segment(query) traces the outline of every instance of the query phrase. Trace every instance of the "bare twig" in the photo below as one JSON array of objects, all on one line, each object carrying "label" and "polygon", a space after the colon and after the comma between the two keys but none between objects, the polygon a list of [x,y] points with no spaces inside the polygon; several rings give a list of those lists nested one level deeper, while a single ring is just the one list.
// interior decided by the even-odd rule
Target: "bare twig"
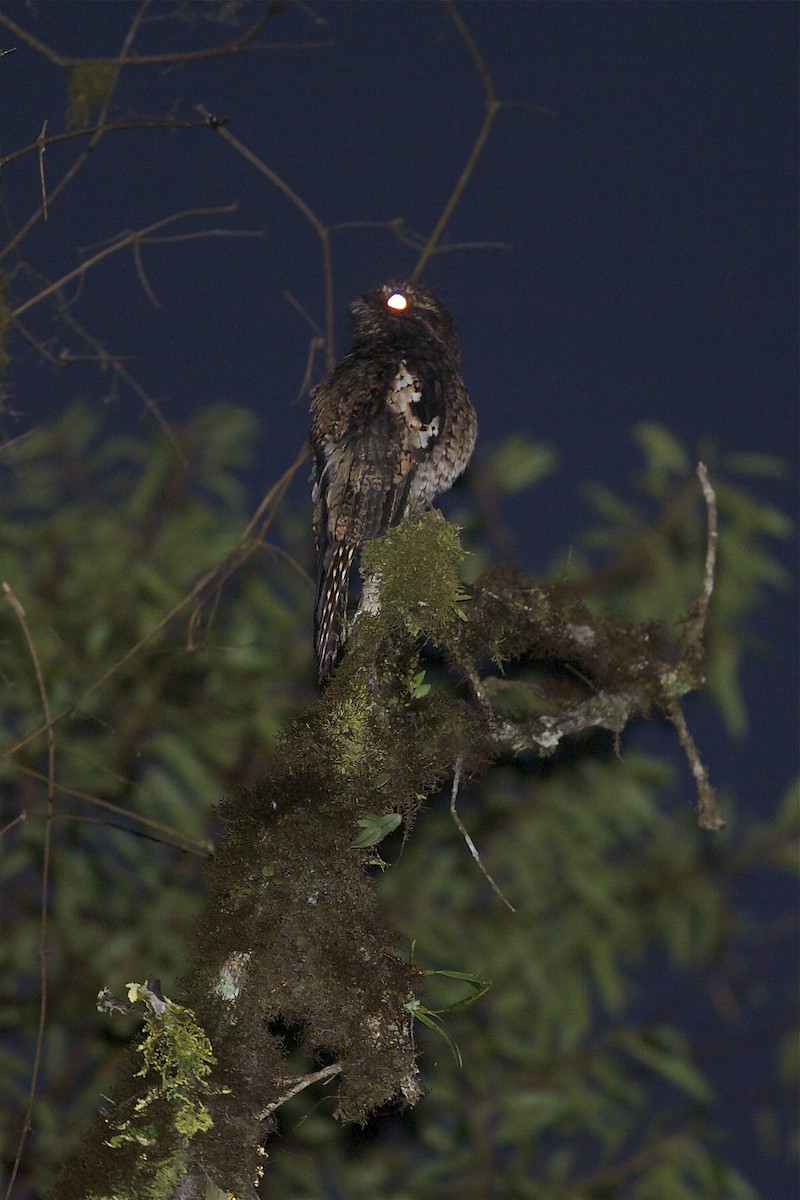
[{"label": "bare twig", "polygon": [[697,465],[696,473],[701,486],[706,507],[707,521],[707,540],[703,584],[701,591],[685,621],[682,642],[682,657],[698,659],[702,658],[702,644],[711,596],[713,591],[716,562],[718,531],[716,497],[705,466],[702,462]]},{"label": "bare twig", "polygon": [[24,823],[27,819],[27,811],[22,811],[15,817],[6,823],[0,830],[0,838],[4,837],[10,831],[19,824]]},{"label": "bare twig", "polygon": [[443,0],[444,6],[463,41],[472,60],[484,89],[486,112],[483,122],[460,176],[438,220],[423,249],[411,275],[411,280],[417,280],[430,259],[437,251],[441,237],[453,213],[483,151],[495,119],[502,103],[497,97],[492,78],[478,47],[462,19],[452,0]]},{"label": "bare twig", "polygon": [[32,660],[45,719],[48,742],[47,802],[45,815],[40,894],[40,930],[38,951],[39,967],[39,1018],[26,1107],[21,1131],[5,1197],[10,1200],[27,1138],[32,1129],[32,1118],[42,1060],[47,1008],[47,948],[51,842],[55,785],[55,739],[52,717],[40,662],[24,609],[8,583],[3,582],[0,591],[13,609],[24,635]]},{"label": "bare twig", "polygon": [[46,188],[44,168],[44,157],[45,145],[44,140],[47,127],[47,118],[45,118],[39,137],[39,168],[42,202],[43,219],[47,221],[48,217]]},{"label": "bare twig", "polygon": [[[182,465],[186,465],[185,453],[157,402],[128,370],[123,357],[113,354],[78,322],[73,313],[70,301],[55,291],[60,319],[66,327],[77,335],[92,352],[88,355],[73,354],[63,347],[57,355],[53,354],[45,343],[35,337],[20,320],[14,320],[14,329],[44,358],[54,366],[64,368],[76,362],[95,362],[112,373],[112,392],[119,378],[137,397],[154,419],[170,442]],[[206,230],[184,235],[173,235],[169,238],[159,239],[144,239],[144,245],[160,240],[178,240],[182,237],[212,236],[226,232],[235,235],[241,231]],[[55,287],[40,274],[25,264],[25,268],[36,281],[41,291]]]},{"label": "bare twig", "polygon": [[[182,465],[186,466],[186,455],[167,420],[156,401],[128,370],[123,359],[112,355],[75,318],[67,301],[62,299],[60,305],[60,316],[65,325],[80,337],[94,354],[101,365],[110,368],[114,378],[122,380],[138,398],[168,438]],[[73,360],[65,355],[61,355],[61,365],[68,365]]]},{"label": "bare twig", "polygon": [[0,11],[0,23],[20,40],[49,61],[62,68],[67,65],[68,60],[50,47],[38,39],[30,32],[18,24],[4,12]]},{"label": "bare twig", "polygon": [[279,1107],[308,1087],[316,1083],[324,1081],[333,1077],[341,1072],[341,1064],[335,1063],[323,1068],[316,1072],[303,1076],[291,1081],[292,1085],[287,1091],[268,1105],[258,1115],[258,1120],[263,1120],[268,1117]]},{"label": "bare twig", "polygon": [[222,207],[189,209],[173,214],[139,230],[131,231],[123,235],[60,278],[20,305],[11,312],[11,318],[16,319],[73,280],[82,277],[90,269],[106,258],[129,245],[134,245],[146,239],[152,233],[178,221],[193,217],[225,214],[236,211],[236,202]]},{"label": "bare twig", "polygon": [[[218,572],[211,600],[211,612],[206,622],[206,627],[210,627],[221,599],[223,589],[228,580],[263,542],[264,535],[274,520],[287,489],[297,469],[308,457],[308,447],[305,442],[297,459],[273,487],[256,510],[239,542]],[[201,609],[199,604],[190,618],[187,634],[187,646],[194,648],[196,630],[199,624]],[[260,529],[251,537],[260,522]]]},{"label": "bare twig", "polygon": [[248,230],[219,227],[205,229],[156,237],[149,237],[142,240],[141,245],[169,245],[215,237],[235,239],[240,238],[256,238],[266,236],[266,228]]},{"label": "bare twig", "polygon": [[245,50],[252,53],[263,52],[300,52],[330,49],[337,44],[332,41],[325,42],[305,41],[297,42],[260,42],[245,46],[229,43],[222,47],[210,48],[200,51],[167,53],[159,55],[143,55],[127,61],[124,65],[129,66],[175,65],[179,67],[200,60],[230,56]]},{"label": "bare twig", "polygon": [[316,321],[292,294],[286,289],[284,296],[293,309],[300,315],[312,331],[312,335],[309,340],[305,367],[299,390],[291,402],[293,406],[303,399],[307,399],[313,378],[318,351],[325,348],[325,338]]},{"label": "bare twig", "polygon": [[303,377],[297,393],[291,402],[293,406],[302,400],[307,400],[314,375],[317,357],[318,353],[325,348],[324,338],[312,336],[309,340],[305,367]]},{"label": "bare twig", "polygon": [[133,244],[133,255],[136,272],[143,290],[148,299],[154,308],[160,308],[161,304],[151,286],[142,261],[141,252],[141,242],[138,241]]},{"label": "bare twig", "polygon": [[721,815],[714,790],[709,782],[708,771],[702,762],[696,745],[687,725],[680,704],[676,701],[666,707],[667,716],[675,727],[696,784],[698,793],[698,823],[701,828],[717,831],[725,827],[726,822]]},{"label": "bare twig", "polygon": [[466,843],[474,860],[496,894],[511,912],[516,913],[516,909],[505,896],[483,864],[478,851],[457,812],[456,805],[463,764],[460,756],[456,763],[451,793],[450,814]]},{"label": "bare twig", "polygon": [[472,241],[468,242],[441,243],[434,252],[439,255],[455,252],[492,249],[493,250],[513,251],[516,247],[513,243],[494,241]]},{"label": "bare twig", "polygon": [[34,142],[0,157],[0,168],[5,166],[34,152],[38,153],[61,142],[78,138],[82,138],[99,133],[104,135],[108,133],[123,131],[196,129],[208,130],[208,122],[192,120],[183,121],[172,118],[142,118],[135,120],[129,120],[90,126],[69,130],[43,138],[41,134]]},{"label": "bare twig", "polygon": [[[95,806],[124,817],[134,824],[141,825],[158,832],[162,835],[158,840],[168,844],[176,845],[191,852],[205,855],[211,852],[212,846],[208,840],[193,837],[172,826],[145,816],[129,808],[120,806],[93,794],[69,787],[56,781],[55,792],[61,795],[69,796],[86,801]],[[18,764],[17,770],[27,777],[46,782],[48,778],[32,768]],[[126,832],[135,833],[140,832],[117,824],[116,828],[126,828]],[[88,819],[75,817],[71,819]]]},{"label": "bare twig", "polygon": [[325,331],[328,363],[333,364],[333,278],[330,239],[330,229],[326,227],[317,215],[290,185],[258,156],[239,140],[226,128],[218,124],[214,116],[201,104],[196,106],[196,110],[215,128],[218,135],[226,141],[293,204],[313,228],[320,241],[325,292]]},{"label": "bare twig", "polygon": [[[49,204],[50,208],[83,167],[107,131],[106,122],[117,82],[110,88],[98,114],[97,130],[49,194]],[[66,61],[13,22],[4,13],[0,12],[0,22],[4,24],[40,53],[62,67],[66,65]],[[44,216],[41,205],[17,231],[0,252],[0,261],[14,252],[33,227]],[[124,38],[119,57],[118,65],[123,63],[128,57],[148,4],[150,0],[145,0],[134,15]]]},{"label": "bare twig", "polygon": [[317,339],[323,340],[323,333],[315,319],[293,294],[287,288],[283,294],[289,304],[303,319]]},{"label": "bare twig", "polygon": [[59,813],[55,815],[55,821],[71,822],[77,825],[93,825],[108,829],[116,829],[130,836],[150,841],[158,845],[167,846],[182,852],[202,858],[209,858],[215,849],[211,842],[201,843],[200,848],[186,844],[182,841],[153,834],[137,829],[133,829],[119,822],[106,819],[89,817],[71,813]]},{"label": "bare twig", "polygon": [[243,34],[222,45],[201,50],[183,51],[175,51],[161,54],[139,55],[124,62],[123,66],[183,66],[199,61],[237,55],[243,51],[258,52],[287,51],[301,51],[322,49],[334,44],[315,42],[291,42],[255,43],[255,38],[269,21],[275,17],[279,11],[277,5],[270,5],[266,13],[255,21]]},{"label": "bare twig", "polygon": [[[315,50],[327,48],[333,43],[309,42],[296,42],[254,43],[255,38],[268,21],[276,15],[277,9],[271,5],[269,10],[249,27],[241,36],[219,46],[199,50],[183,51],[128,57],[124,47],[117,61],[119,66],[177,66],[188,65],[197,61],[232,56],[246,50],[251,52],[296,51]],[[61,55],[26,29],[20,26],[4,13],[0,12],[0,24],[4,26],[32,49],[57,66],[68,69],[80,62],[80,58]],[[140,22],[148,5],[144,4],[138,18]]]},{"label": "bare twig", "polygon": [[[79,709],[89,697],[101,688],[127,663],[131,660],[179,614],[220,577],[227,578],[230,572],[230,564],[245,561],[254,548],[247,549],[256,528],[267,510],[278,505],[297,470],[308,457],[308,449],[305,443],[295,460],[270,490],[241,534],[236,544],[220,562],[204,575],[184,597],[158,621],[148,633],[132,646],[85,690],[73,703],[66,707],[52,719],[51,725],[55,726],[67,716]],[[5,751],[0,758],[10,758],[25,746],[38,738],[49,726],[45,723],[32,731]],[[266,524],[273,518],[268,516]]]}]

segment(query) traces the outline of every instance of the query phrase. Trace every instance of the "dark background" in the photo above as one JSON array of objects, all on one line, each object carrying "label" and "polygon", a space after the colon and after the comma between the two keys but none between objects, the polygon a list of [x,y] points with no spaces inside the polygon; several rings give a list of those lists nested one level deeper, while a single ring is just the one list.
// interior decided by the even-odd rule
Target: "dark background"
[{"label": "dark background", "polygon": [[[508,507],[519,559],[535,576],[586,527],[589,511],[581,486],[591,479],[628,495],[641,460],[630,429],[642,420],[665,423],[692,453],[756,451],[794,459],[797,445],[797,5],[788,3],[550,3],[464,3],[459,9],[485,59],[500,98],[507,101],[444,238],[449,242],[503,242],[509,247],[462,249],[433,260],[424,278],[450,306],[462,335],[465,376],[479,414],[481,449],[519,430],[554,447],[561,470]],[[239,202],[237,214],[186,224],[264,231],[261,237],[212,239],[143,248],[147,277],[162,307],[155,309],[142,290],[130,253],[113,257],[86,275],[78,304],[82,323],[128,365],[171,422],[217,401],[250,405],[264,420],[263,458],[250,480],[254,505],[295,456],[307,429],[307,401],[295,401],[303,376],[310,330],[284,296],[286,288],[321,325],[324,297],[319,240],[295,207],[219,138],[205,130],[123,132],[110,137],[22,248],[26,259],[53,278],[73,268],[82,249],[185,208]],[[320,48],[251,53],[171,71],[129,70],[120,86],[118,110],[160,115],[173,110],[190,119],[201,102],[296,191],[325,224],[403,219],[408,228],[428,234],[460,174],[483,117],[484,95],[473,65],[446,11],[434,2],[293,4],[268,25],[262,41],[320,43]],[[758,645],[743,671],[750,721],[747,739],[733,742],[705,702],[689,704],[689,717],[716,785],[752,814],[768,815],[796,772],[798,711],[796,602],[793,586],[774,598],[752,629]],[[17,46],[0,64],[0,155],[64,126],[65,74],[2,30],[0,47]],[[116,56],[136,7],[127,3],[16,3],[1,9],[64,54]],[[412,270],[417,254],[382,228],[357,227],[333,234],[338,350],[344,346],[346,305],[358,292]],[[90,365],[59,373],[22,342],[14,345],[13,389],[2,433],[13,436],[58,411],[81,390],[97,398],[106,384]],[[733,1137],[725,1152],[768,1198],[793,1195],[793,1180],[759,1152],[746,1109],[733,1101],[721,1113]],[[3,170],[4,218],[16,229],[39,202],[39,167],[34,154]],[[196,3],[185,22],[145,25],[138,52],[201,47],[213,39]],[[726,1085],[729,1097],[769,1083],[763,1056],[745,1050]],[[145,420],[140,401],[122,390],[107,413],[116,427]],[[74,142],[50,148],[44,158],[51,188],[77,152]],[[795,485],[763,480],[758,493],[785,510],[794,508]],[[31,312],[29,327],[41,338],[56,334],[54,319],[44,304]],[[794,896],[766,892],[749,898],[766,914],[783,909]],[[785,565],[795,574],[794,548],[782,546]],[[300,503],[307,484],[298,476],[292,493]],[[153,5],[151,17],[175,10]]]}]

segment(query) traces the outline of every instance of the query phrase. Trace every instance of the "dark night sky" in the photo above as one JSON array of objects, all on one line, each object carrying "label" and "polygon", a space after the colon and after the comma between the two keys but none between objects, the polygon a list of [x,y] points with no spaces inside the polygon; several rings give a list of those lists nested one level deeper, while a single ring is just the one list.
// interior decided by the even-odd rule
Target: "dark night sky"
[{"label": "dark night sky", "polygon": [[[586,526],[589,511],[580,489],[588,479],[625,491],[642,461],[629,432],[638,420],[663,421],[693,453],[706,437],[722,451],[756,451],[797,457],[797,5],[793,3],[466,3],[459,8],[485,58],[500,97],[517,105],[501,113],[445,240],[509,242],[512,248],[460,251],[435,260],[424,278],[451,307],[462,336],[465,375],[478,411],[484,447],[520,429],[557,450],[561,471],[521,501],[514,520],[519,558],[535,573]],[[80,303],[81,320],[131,367],[173,421],[220,400],[250,405],[264,418],[264,457],[252,481],[254,502],[293,458],[307,430],[306,404],[291,404],[302,378],[309,331],[282,295],[286,288],[321,321],[323,286],[317,237],[295,208],[222,141],[206,131],[125,133],[109,139],[26,245],[27,258],[53,277],[75,265],[77,250],[188,207],[239,202],[238,213],[212,223],[266,231],[260,239],[208,240],[145,250],[148,278],[163,307],[154,310],[141,290],[130,258],[114,258],[87,277]],[[201,102],[296,190],[325,223],[403,218],[415,230],[429,232],[458,176],[483,118],[483,96],[473,66],[444,10],[435,3],[341,2],[289,8],[265,33],[269,41],[320,40],[322,51],[248,55],[167,73],[130,71],[119,104],[155,115],[170,109],[177,95],[187,118]],[[752,717],[748,741],[733,746],[702,702],[689,709],[715,781],[752,812],[767,814],[795,773],[798,713],[796,600],[792,589],[776,597],[754,630],[769,648],[748,661],[745,678]],[[63,126],[64,76],[20,44],[0,65],[0,154],[34,140],[47,116],[51,133]],[[135,6],[126,3],[15,3],[1,8],[65,54],[116,54]],[[339,348],[348,300],[379,281],[409,272],[416,255],[383,230],[357,228],[333,237]],[[24,414],[16,431],[64,406],[81,385],[99,394],[96,374],[55,375],[20,347],[13,405]],[[4,203],[17,226],[38,202],[38,163],[30,156],[4,170]],[[145,29],[139,52],[207,44],[203,23]],[[769,1198],[789,1195],[787,1177],[752,1159],[753,1144],[743,1133],[738,1160]],[[68,142],[45,156],[51,188],[76,151]],[[760,493],[783,509],[794,506],[795,486],[759,483]],[[30,321],[41,334],[53,330],[45,310]],[[782,547],[784,562],[795,573],[794,549]],[[139,403],[126,395],[121,402],[138,419]],[[765,912],[787,896],[760,899]]]}]

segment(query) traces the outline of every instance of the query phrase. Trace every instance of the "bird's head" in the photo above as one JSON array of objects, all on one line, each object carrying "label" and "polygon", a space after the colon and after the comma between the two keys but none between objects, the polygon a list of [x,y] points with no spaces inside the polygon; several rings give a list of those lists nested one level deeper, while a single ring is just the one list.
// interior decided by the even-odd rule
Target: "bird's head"
[{"label": "bird's head", "polygon": [[457,358],[459,354],[459,341],[457,331],[449,313],[442,303],[423,285],[406,281],[390,281],[353,301],[349,310],[355,340],[378,337],[387,338],[401,342],[421,336],[435,341],[450,354]]}]

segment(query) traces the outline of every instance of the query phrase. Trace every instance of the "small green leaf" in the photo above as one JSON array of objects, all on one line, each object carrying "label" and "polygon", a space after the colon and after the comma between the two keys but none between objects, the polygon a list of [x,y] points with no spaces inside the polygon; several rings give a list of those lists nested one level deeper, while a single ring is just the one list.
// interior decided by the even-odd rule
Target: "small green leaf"
[{"label": "small green leaf", "polygon": [[742,474],[759,476],[777,479],[785,479],[789,471],[789,464],[784,460],[776,456],[758,453],[733,453],[726,457],[725,464],[731,471]]},{"label": "small green leaf", "polygon": [[428,1009],[419,1001],[415,999],[406,1003],[404,1007],[414,1018],[420,1021],[438,1035],[446,1042],[459,1066],[463,1067],[463,1060],[457,1044],[446,1030],[434,1012]]},{"label": "small green leaf", "polygon": [[514,434],[492,452],[488,464],[488,472],[495,487],[499,492],[512,493],[523,490],[551,473],[555,466],[555,455],[548,447],[532,442],[525,434]]},{"label": "small green leaf", "polygon": [[702,1103],[709,1103],[713,1098],[713,1092],[709,1083],[688,1059],[688,1047],[684,1038],[675,1030],[665,1027],[655,1027],[642,1032],[629,1031],[620,1035],[618,1041],[631,1056],[671,1083]]},{"label": "small green leaf", "polygon": [[424,682],[426,672],[423,669],[412,678],[410,688],[412,698],[416,699],[420,699],[427,695],[431,689],[431,685]]},{"label": "small green leaf", "polygon": [[447,1013],[469,1006],[487,993],[491,986],[491,982],[482,979],[471,973],[442,969],[426,969],[421,971],[422,976],[431,976],[436,975],[466,982],[473,990],[473,994],[461,998],[439,1009],[428,1011],[435,1015]]},{"label": "small green leaf", "polygon": [[204,1200],[227,1200],[229,1193],[221,1189],[206,1175],[206,1183]]},{"label": "small green leaf", "polygon": [[663,426],[655,422],[641,422],[636,426],[635,433],[636,439],[648,455],[651,468],[655,467],[660,471],[667,471],[682,474],[689,470],[690,465],[686,452],[674,436]]},{"label": "small green leaf", "polygon": [[358,819],[357,823],[363,831],[350,843],[350,848],[365,848],[379,843],[399,826],[402,819],[399,813],[392,812],[385,814],[375,814],[369,813]]}]

